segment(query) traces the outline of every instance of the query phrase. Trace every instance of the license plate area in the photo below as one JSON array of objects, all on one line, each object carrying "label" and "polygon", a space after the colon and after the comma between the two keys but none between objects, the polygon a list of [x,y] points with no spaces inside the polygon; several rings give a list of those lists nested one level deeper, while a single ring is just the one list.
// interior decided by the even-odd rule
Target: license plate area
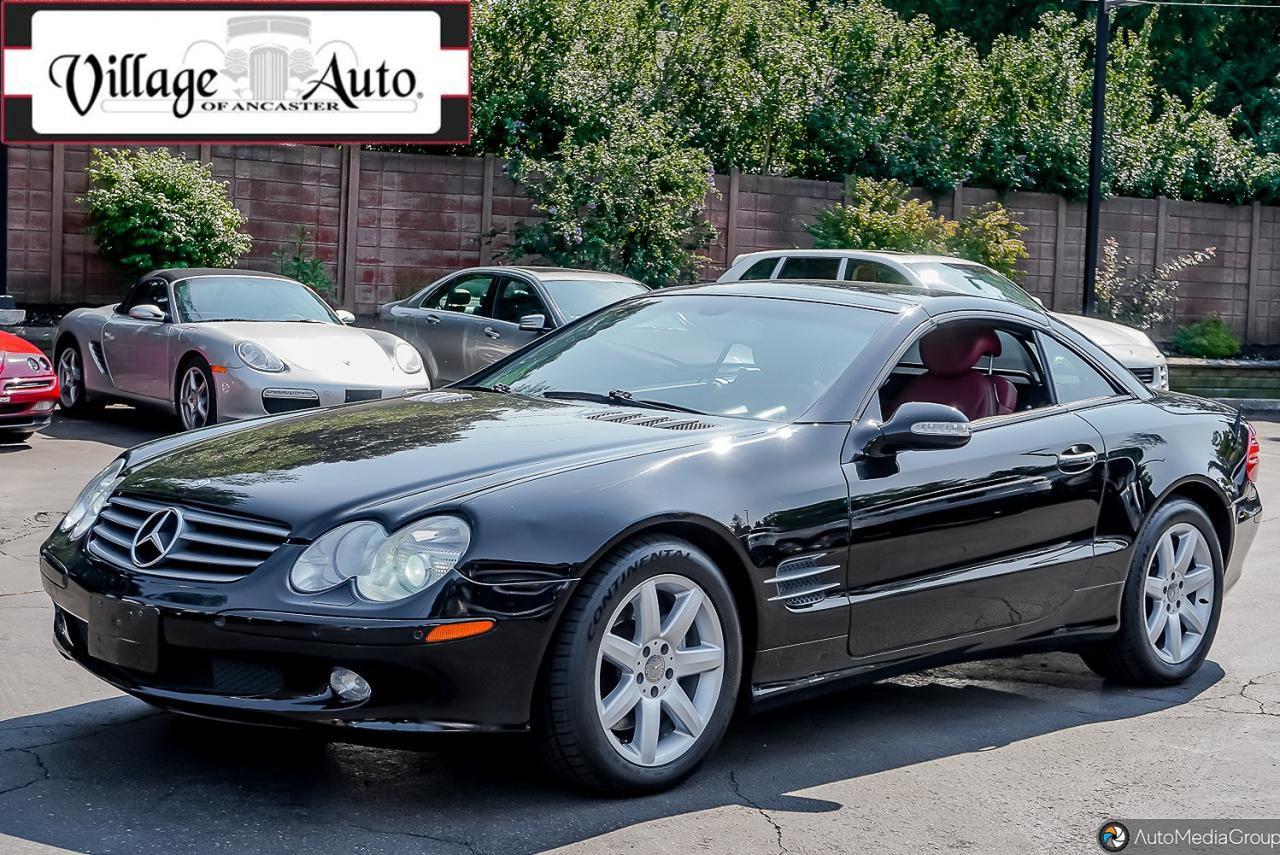
[{"label": "license plate area", "polygon": [[117,666],[154,674],[158,667],[160,613],[157,608],[99,595],[90,595],[87,624],[87,652],[91,657]]}]

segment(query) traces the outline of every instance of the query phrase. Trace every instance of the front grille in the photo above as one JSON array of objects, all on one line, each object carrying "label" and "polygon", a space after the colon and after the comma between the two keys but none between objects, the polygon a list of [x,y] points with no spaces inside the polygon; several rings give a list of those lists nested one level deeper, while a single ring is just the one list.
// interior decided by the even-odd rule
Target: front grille
[{"label": "front grille", "polygon": [[593,420],[670,430],[698,430],[709,429],[715,426],[701,421],[695,417],[677,417],[630,409],[610,410],[585,416],[584,417]]},{"label": "front grille", "polygon": [[1131,369],[1131,373],[1141,381],[1149,385],[1154,383],[1156,379],[1156,369],[1152,367],[1150,368],[1137,368]]},{"label": "front grille", "polygon": [[[88,544],[89,551],[98,558],[121,569],[167,577],[199,581],[230,582],[248,575],[270,556],[288,537],[289,529],[281,524],[155,501],[134,496],[117,494],[108,501],[94,526]],[[130,556],[134,538],[145,520],[153,514],[168,509],[178,510],[182,519],[176,542],[159,562],[144,568],[137,567]]]},{"label": "front grille", "polygon": [[262,400],[264,410],[269,414],[278,414],[320,407],[320,401],[316,399],[296,398],[281,398],[264,396]]},{"label": "front grille", "polygon": [[28,378],[8,380],[3,387],[6,392],[27,391],[39,390],[52,388],[55,380],[51,377],[39,377],[35,378]]},{"label": "front grille", "polygon": [[286,94],[288,79],[288,53],[279,47],[260,47],[252,50],[249,57],[249,77],[251,90],[255,99],[273,101],[283,99]]}]

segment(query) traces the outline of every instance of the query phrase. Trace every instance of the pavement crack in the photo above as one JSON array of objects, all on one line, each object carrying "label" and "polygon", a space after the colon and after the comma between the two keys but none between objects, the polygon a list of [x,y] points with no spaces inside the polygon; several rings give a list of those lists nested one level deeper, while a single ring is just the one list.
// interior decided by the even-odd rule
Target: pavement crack
[{"label": "pavement crack", "polygon": [[0,796],[4,796],[27,788],[36,784],[46,781],[51,777],[50,772],[38,752],[30,748],[23,748],[21,749],[10,749],[16,751],[20,751],[31,756],[35,761],[39,774],[30,780],[20,784],[0,790]]},{"label": "pavement crack", "polygon": [[482,850],[468,841],[445,837],[426,834],[421,832],[385,829],[370,825],[354,822],[347,820],[343,824],[369,833],[393,836],[400,836],[446,844],[464,848],[473,855],[487,855]]},{"label": "pavement crack", "polygon": [[777,839],[778,855],[785,855],[788,851],[784,843],[782,826],[772,817],[770,813],[754,800],[744,794],[737,779],[735,770],[730,770],[729,777],[732,790],[739,799],[757,812],[773,827]]}]

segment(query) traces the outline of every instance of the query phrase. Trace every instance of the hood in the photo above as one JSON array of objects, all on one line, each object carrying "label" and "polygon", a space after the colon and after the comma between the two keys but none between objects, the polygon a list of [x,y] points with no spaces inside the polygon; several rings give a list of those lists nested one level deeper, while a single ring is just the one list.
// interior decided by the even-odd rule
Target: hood
[{"label": "hood", "polygon": [[51,362],[38,348],[21,338],[12,334],[0,332],[0,376],[12,378],[19,377],[47,376],[54,374]]},{"label": "hood", "polygon": [[[617,458],[705,443],[732,428],[759,430],[759,424],[706,418],[707,430],[672,430],[587,418],[610,409],[599,405],[549,401],[496,393],[443,391],[259,421],[230,430],[214,428],[210,435],[180,444],[156,444],[140,453],[153,452],[130,470],[121,489],[287,523],[300,537],[311,537],[349,517],[374,515],[372,507],[397,498],[432,491],[423,503],[451,501],[478,490]],[[628,409],[632,412],[685,420],[681,414]]]},{"label": "hood", "polygon": [[232,345],[241,340],[251,341],[266,348],[293,369],[309,372],[320,372],[338,382],[368,378],[371,372],[381,374],[393,368],[392,359],[369,331],[344,325],[280,322],[214,322],[186,326],[185,332],[213,333],[225,338]]},{"label": "hood", "polygon": [[0,354],[31,356],[44,356],[39,348],[16,335],[0,330]]},{"label": "hood", "polygon": [[1148,350],[1155,349],[1151,339],[1142,331],[1115,322],[1087,316],[1053,313],[1057,318],[1088,338],[1101,348],[1128,347]]}]

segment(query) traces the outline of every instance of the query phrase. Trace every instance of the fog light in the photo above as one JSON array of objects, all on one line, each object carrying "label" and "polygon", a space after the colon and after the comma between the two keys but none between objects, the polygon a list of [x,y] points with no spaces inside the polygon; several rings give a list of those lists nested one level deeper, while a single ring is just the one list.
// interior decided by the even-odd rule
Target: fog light
[{"label": "fog light", "polygon": [[36,412],[44,412],[53,410],[56,402],[51,400],[49,401],[45,401],[37,402],[33,409]]},{"label": "fog light", "polygon": [[332,670],[329,682],[331,688],[338,697],[351,703],[367,701],[371,695],[371,687],[365,679],[355,672],[343,667],[337,667]]}]

